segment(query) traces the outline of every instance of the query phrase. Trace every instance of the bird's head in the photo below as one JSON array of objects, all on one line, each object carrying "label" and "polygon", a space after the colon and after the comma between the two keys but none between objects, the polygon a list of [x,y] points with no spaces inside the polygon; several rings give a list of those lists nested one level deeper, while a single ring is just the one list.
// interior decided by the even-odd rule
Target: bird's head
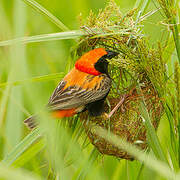
[{"label": "bird's head", "polygon": [[80,71],[95,75],[100,75],[98,74],[104,73],[108,74],[108,63],[107,59],[110,59],[118,55],[118,53],[113,51],[107,50],[103,48],[96,48],[86,53],[77,60],[75,64],[76,69],[80,70]]}]

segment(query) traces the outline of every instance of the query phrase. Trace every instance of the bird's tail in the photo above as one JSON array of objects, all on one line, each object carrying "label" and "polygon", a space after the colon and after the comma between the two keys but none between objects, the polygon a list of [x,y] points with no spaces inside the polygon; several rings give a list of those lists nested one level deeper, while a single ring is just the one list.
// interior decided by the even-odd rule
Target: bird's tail
[{"label": "bird's tail", "polygon": [[36,116],[32,116],[24,120],[24,124],[30,129],[32,130],[33,129],[37,127]]}]

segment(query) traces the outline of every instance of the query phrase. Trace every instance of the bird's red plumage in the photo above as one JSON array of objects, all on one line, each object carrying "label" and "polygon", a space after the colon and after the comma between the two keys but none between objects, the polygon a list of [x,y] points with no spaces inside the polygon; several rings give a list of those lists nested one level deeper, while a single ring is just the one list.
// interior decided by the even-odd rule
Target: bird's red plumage
[{"label": "bird's red plumage", "polygon": [[107,51],[103,48],[96,48],[98,49],[94,49],[86,53],[82,56],[81,57],[81,58],[76,61],[75,65],[76,69],[77,69],[83,72],[94,75],[96,76],[101,74],[100,72],[96,70],[94,66],[97,61],[103,56],[107,54]]},{"label": "bird's red plumage", "polygon": [[70,109],[66,110],[59,110],[52,112],[52,116],[56,118],[70,117],[76,114],[76,112],[77,114],[76,109]]}]

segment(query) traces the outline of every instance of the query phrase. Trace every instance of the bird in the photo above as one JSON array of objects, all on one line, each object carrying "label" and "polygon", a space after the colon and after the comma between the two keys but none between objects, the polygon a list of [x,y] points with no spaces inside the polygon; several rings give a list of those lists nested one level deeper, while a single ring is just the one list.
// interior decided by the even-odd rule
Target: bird
[{"label": "bird", "polygon": [[[108,73],[108,59],[112,59],[118,55],[118,53],[111,50],[107,50],[104,48],[96,48],[89,51],[84,54],[75,62],[75,66],[70,71],[60,82],[50,97],[49,101],[47,105],[48,110],[51,112],[53,117],[58,118],[70,117],[74,115],[87,110],[90,116],[98,116],[102,114],[104,110],[104,102],[110,90],[112,80]],[[29,129],[34,129],[36,126],[35,120],[37,115],[34,115],[24,120],[24,122]]]}]

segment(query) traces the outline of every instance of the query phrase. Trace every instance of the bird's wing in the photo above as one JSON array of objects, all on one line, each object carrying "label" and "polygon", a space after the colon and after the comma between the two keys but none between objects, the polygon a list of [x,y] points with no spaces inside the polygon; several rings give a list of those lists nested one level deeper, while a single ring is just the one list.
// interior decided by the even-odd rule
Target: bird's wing
[{"label": "bird's wing", "polygon": [[51,110],[56,110],[69,109],[78,107],[83,106],[87,104],[101,99],[105,97],[108,93],[110,89],[111,85],[111,80],[106,74],[102,74],[98,76],[90,75],[82,76],[81,80],[77,78],[75,82],[74,78],[73,81],[69,82],[65,79],[61,81],[57,88],[55,90],[49,101],[48,107],[49,106]]}]

